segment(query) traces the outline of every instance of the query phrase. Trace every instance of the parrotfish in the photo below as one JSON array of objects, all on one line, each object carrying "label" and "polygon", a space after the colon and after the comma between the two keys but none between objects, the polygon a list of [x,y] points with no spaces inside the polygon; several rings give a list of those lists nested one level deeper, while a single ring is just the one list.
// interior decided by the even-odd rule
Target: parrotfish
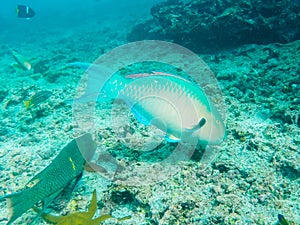
[{"label": "parrotfish", "polygon": [[92,138],[91,134],[87,133],[73,140],[66,145],[52,162],[43,170],[35,176],[28,182],[23,190],[16,193],[10,194],[0,198],[0,200],[7,199],[11,211],[11,215],[7,224],[11,224],[24,213],[38,203],[42,201],[42,209],[37,217],[42,213],[55,198],[67,188],[74,187],[82,175],[85,163],[91,159],[96,149],[96,145]]},{"label": "parrotfish", "polygon": [[[193,82],[179,76],[163,72],[151,72],[153,73],[130,74],[125,77],[117,74],[113,75],[104,85],[98,97],[98,101],[102,101],[116,99],[120,99],[124,101],[131,110],[139,122],[146,125],[153,125],[166,133],[165,139],[170,142],[176,142],[181,141],[190,142],[195,139],[210,144],[218,144],[222,142],[225,137],[225,125],[220,114],[201,88]],[[71,66],[77,66],[81,68],[89,68],[83,63],[72,63]],[[97,73],[97,64],[91,68],[93,73]],[[85,99],[84,95],[79,99]],[[101,77],[101,74],[96,75]]]},{"label": "parrotfish", "polygon": [[12,49],[8,46],[7,47],[15,60],[17,63],[17,65],[16,66],[24,70],[30,70],[32,69],[32,65],[30,61],[25,57],[18,52]]}]

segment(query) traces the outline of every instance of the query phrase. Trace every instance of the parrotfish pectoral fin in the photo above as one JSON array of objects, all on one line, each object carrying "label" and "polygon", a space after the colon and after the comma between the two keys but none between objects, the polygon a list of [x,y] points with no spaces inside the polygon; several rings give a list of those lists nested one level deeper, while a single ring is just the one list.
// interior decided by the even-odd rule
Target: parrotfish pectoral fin
[{"label": "parrotfish pectoral fin", "polygon": [[206,121],[206,120],[205,118],[201,118],[197,125],[196,125],[192,128],[190,129],[186,128],[185,131],[189,133],[192,133],[200,129],[205,125]]},{"label": "parrotfish pectoral fin", "polygon": [[170,134],[168,135],[166,135],[165,138],[166,141],[172,143],[176,143],[181,141],[182,140]]},{"label": "parrotfish pectoral fin", "polygon": [[31,208],[36,202],[36,201],[32,195],[32,193],[31,189],[26,189],[26,190],[8,195],[4,196],[3,198],[7,199],[8,204],[10,211],[10,217],[8,222],[7,225],[9,225],[11,224],[25,212]]}]

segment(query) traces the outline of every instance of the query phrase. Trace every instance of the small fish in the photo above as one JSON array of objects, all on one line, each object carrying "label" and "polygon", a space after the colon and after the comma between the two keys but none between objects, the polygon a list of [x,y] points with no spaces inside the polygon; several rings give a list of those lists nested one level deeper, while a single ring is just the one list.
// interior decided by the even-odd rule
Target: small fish
[{"label": "small fish", "polygon": [[91,159],[96,149],[96,145],[92,138],[91,134],[86,133],[70,142],[65,146],[54,160],[43,170],[35,176],[26,184],[25,189],[16,193],[10,194],[0,198],[0,200],[7,199],[11,211],[11,215],[7,224],[11,224],[24,213],[39,202],[43,202],[41,212],[43,212],[54,199],[67,188],[71,185],[74,188],[76,184],[82,176],[84,164]]},{"label": "small fish", "polygon": [[[225,137],[225,125],[222,120],[221,116],[215,107],[210,101],[202,89],[194,83],[176,75],[163,72],[154,72],[152,73],[130,74],[125,77],[118,75],[114,75],[107,81],[102,89],[97,101],[104,101],[116,99],[120,99],[124,101],[131,110],[139,122],[146,125],[153,125],[166,133],[165,139],[170,142],[175,142],[184,141],[188,142],[195,139],[206,142],[209,144],[218,144],[222,142]],[[87,67],[93,73],[98,75],[101,81],[100,67],[96,64],[89,68],[88,64],[76,62],[68,65],[76,66],[86,69]],[[78,99],[80,101],[85,98],[90,98],[89,93]]]},{"label": "small fish", "polygon": [[28,71],[32,69],[32,65],[30,61],[25,57],[18,52],[12,49],[8,46],[7,47],[11,53],[13,57],[17,63],[16,65],[17,67],[26,71]]},{"label": "small fish", "polygon": [[[42,218],[47,222],[52,224],[63,225],[98,225],[102,222],[110,218],[112,218],[112,216],[108,214],[102,215],[94,219],[93,218],[96,212],[97,208],[97,203],[96,190],[94,190],[92,196],[91,202],[87,212],[79,212],[71,213],[67,215],[63,216],[56,216],[46,213],[40,212],[40,210],[35,207],[34,206],[34,210],[38,213],[40,213]],[[118,219],[120,221],[132,218],[129,216],[126,217]]]},{"label": "small fish", "polygon": [[36,93],[28,99],[24,101],[24,103],[26,110],[30,109],[31,107],[36,106],[51,97],[52,93],[53,92],[47,91],[40,91]]},{"label": "small fish", "polygon": [[16,11],[17,17],[22,18],[29,19],[35,16],[35,13],[33,9],[25,5],[17,5]]},{"label": "small fish", "polygon": [[279,225],[290,225],[288,223],[282,214],[278,214],[278,217]]}]

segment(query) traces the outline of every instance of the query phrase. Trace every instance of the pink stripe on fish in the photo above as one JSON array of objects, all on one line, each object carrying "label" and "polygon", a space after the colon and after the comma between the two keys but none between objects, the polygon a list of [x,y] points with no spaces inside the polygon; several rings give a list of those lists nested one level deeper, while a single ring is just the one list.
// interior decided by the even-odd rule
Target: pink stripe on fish
[{"label": "pink stripe on fish", "polygon": [[172,74],[163,72],[155,71],[150,72],[152,73],[143,73],[135,74],[131,74],[124,76],[127,78],[132,78],[130,79],[138,78],[154,76],[167,76],[172,77],[183,80],[189,82],[191,81],[185,79],[185,78]]}]

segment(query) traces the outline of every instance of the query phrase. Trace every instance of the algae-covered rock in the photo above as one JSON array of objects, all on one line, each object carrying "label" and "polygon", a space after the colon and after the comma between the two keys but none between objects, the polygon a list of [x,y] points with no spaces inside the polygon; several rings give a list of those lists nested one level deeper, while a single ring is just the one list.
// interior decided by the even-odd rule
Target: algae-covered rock
[{"label": "algae-covered rock", "polygon": [[0,90],[0,103],[5,99],[8,93],[8,91],[6,90]]},{"label": "algae-covered rock", "polygon": [[128,35],[128,41],[135,41],[145,39],[161,39],[170,40],[190,48],[196,51],[203,51],[227,48],[251,43],[264,44],[277,42],[284,43],[290,42],[300,38],[300,30],[298,24],[300,24],[300,2],[293,0],[270,0],[266,1],[258,0],[243,0],[239,1],[219,0],[196,0],[186,3],[176,0],[170,0],[158,4],[152,7],[151,12],[153,19],[144,22],[135,26]]}]

